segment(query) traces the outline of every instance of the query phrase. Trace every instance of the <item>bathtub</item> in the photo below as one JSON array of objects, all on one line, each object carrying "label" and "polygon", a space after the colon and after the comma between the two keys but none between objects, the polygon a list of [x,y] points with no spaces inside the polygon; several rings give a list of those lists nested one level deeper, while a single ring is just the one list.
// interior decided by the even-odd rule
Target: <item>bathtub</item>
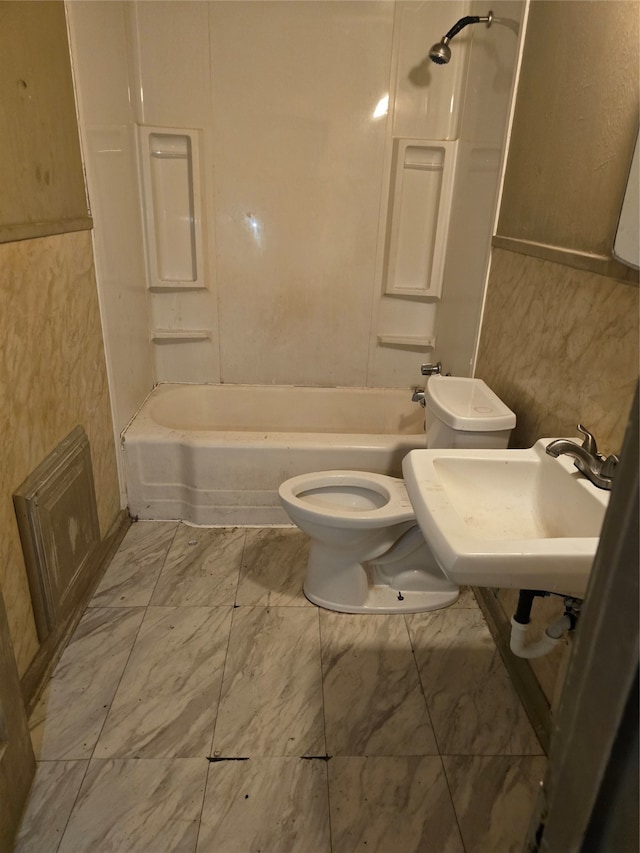
[{"label": "bathtub", "polygon": [[412,402],[409,390],[275,386],[161,384],[154,389],[122,435],[129,511],[140,519],[182,520],[199,525],[273,525],[290,523],[276,495],[279,484],[292,476],[318,470],[341,469],[367,470],[401,477],[401,461],[408,451],[425,446],[423,408]]}]

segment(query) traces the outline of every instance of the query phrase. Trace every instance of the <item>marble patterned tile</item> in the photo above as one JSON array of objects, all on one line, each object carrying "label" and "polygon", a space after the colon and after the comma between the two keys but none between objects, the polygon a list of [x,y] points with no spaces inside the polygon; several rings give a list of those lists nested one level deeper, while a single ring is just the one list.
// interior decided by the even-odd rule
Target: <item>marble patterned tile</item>
[{"label": "marble patterned tile", "polygon": [[546,768],[546,758],[541,756],[528,757],[494,756],[445,756],[443,761],[465,847],[466,853],[521,853],[535,803]]},{"label": "marble patterned tile", "polygon": [[438,751],[428,714],[405,622],[402,615],[356,615],[319,611],[320,623],[327,750],[330,755],[437,755]]},{"label": "marble patterned tile", "polygon": [[71,812],[88,766],[88,760],[77,760],[73,761],[46,761],[38,763],[30,794],[14,846],[14,853],[56,853]]},{"label": "marble patterned tile", "polygon": [[275,606],[298,605],[313,606],[305,597],[302,590],[308,557],[309,543],[308,537],[297,529],[281,528],[247,530],[246,542],[242,562],[242,566],[236,600],[238,605],[268,605]]},{"label": "marble patterned tile", "polygon": [[210,765],[205,799],[198,842],[197,853],[245,853],[249,851],[285,851],[289,853],[330,853],[331,849],[326,761],[291,758],[253,758],[247,761],[218,762]]},{"label": "marble patterned tile", "polygon": [[140,521],[131,525],[89,604],[90,607],[103,606],[144,606],[148,605],[162,567],[177,528],[177,523],[157,521]]},{"label": "marble patterned tile", "polygon": [[433,727],[441,754],[496,755],[502,754],[513,755],[541,754],[542,750],[512,684],[480,610],[468,609],[451,609],[434,613],[412,614],[406,618]]},{"label": "marble patterned tile", "polygon": [[[618,453],[623,440],[638,379],[638,311],[639,289],[606,276],[573,268],[566,265],[502,249],[493,249],[490,276],[483,318],[476,372],[516,414],[517,422],[511,437],[511,447],[529,447],[541,436],[573,436],[577,422],[586,423],[597,437],[600,452]],[[596,367],[590,356],[597,352]]]},{"label": "marble patterned tile", "polygon": [[319,755],[325,753],[318,613],[316,608],[284,607],[280,608],[238,607],[234,612],[214,740],[214,754],[229,756],[273,757],[292,755]]},{"label": "marble patterned tile", "polygon": [[83,616],[70,642],[62,656],[30,719],[31,736],[36,757],[41,760],[90,758],[128,659],[144,615],[144,608],[89,608]]},{"label": "marble patterned tile", "polygon": [[329,790],[333,853],[352,853],[356,850],[365,850],[369,853],[389,853],[396,850],[405,853],[465,853],[441,761],[438,756],[418,757],[379,757],[334,757],[328,762]]},{"label": "marble patterned tile", "polygon": [[144,759],[92,760],[59,848],[59,853],[93,853],[97,851],[120,851],[133,853],[194,853],[207,773],[207,761],[203,758],[179,759]]},{"label": "marble patterned tile", "polygon": [[234,603],[246,530],[239,528],[198,528],[181,524],[176,533],[150,603],[159,606],[214,606]]},{"label": "marble patterned tile", "polygon": [[149,758],[207,756],[210,750],[231,621],[231,608],[184,607],[180,608],[149,607],[93,755],[98,758],[127,757]]}]

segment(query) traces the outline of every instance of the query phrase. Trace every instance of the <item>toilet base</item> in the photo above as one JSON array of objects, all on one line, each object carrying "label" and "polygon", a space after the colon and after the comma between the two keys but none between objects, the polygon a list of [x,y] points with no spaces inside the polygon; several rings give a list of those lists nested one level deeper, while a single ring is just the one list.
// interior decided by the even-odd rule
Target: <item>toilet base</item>
[{"label": "toilet base", "polygon": [[459,597],[459,590],[451,591],[399,591],[387,585],[371,585],[364,601],[361,605],[351,605],[325,599],[318,596],[307,590],[306,583],[303,590],[307,599],[316,605],[332,611],[347,613],[391,614],[396,613],[415,613],[429,611],[447,607],[454,603]]},{"label": "toilet base", "polygon": [[411,521],[370,531],[359,540],[354,537],[349,547],[339,546],[312,538],[311,542],[303,591],[309,601],[328,610],[353,614],[376,613],[382,614],[423,612],[448,607],[459,598],[459,587],[448,579],[440,569],[418,526]]}]

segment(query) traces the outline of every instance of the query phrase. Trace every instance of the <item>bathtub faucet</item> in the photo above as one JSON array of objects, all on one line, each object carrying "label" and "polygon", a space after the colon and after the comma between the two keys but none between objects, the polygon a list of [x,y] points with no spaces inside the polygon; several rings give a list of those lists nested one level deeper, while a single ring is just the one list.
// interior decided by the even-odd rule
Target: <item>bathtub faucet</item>
[{"label": "bathtub faucet", "polygon": [[579,423],[576,428],[584,438],[581,446],[568,439],[558,439],[550,443],[546,448],[547,454],[556,457],[566,454],[574,458],[574,465],[583,474],[597,487],[607,490],[611,489],[614,475],[619,459],[615,454],[605,457],[598,452],[595,437]]},{"label": "bathtub faucet", "polygon": [[419,402],[422,407],[424,408],[426,404],[425,397],[425,391],[416,387],[413,392],[412,399],[413,402]]}]

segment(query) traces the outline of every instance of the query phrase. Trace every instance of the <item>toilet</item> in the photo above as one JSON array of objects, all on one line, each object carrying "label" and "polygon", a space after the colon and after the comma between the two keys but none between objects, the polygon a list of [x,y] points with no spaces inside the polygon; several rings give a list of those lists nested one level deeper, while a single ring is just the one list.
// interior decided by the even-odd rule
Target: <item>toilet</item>
[{"label": "toilet", "polygon": [[[300,475],[287,480],[279,488],[280,500],[290,518],[311,539],[304,591],[309,601],[329,610],[352,613],[387,613],[428,611],[452,605],[459,596],[459,587],[447,578],[438,565],[417,523],[403,480],[382,474],[347,470],[332,470]],[[426,446],[431,448],[506,449],[516,419],[514,414],[481,379],[435,375],[428,379],[424,393]]]}]

